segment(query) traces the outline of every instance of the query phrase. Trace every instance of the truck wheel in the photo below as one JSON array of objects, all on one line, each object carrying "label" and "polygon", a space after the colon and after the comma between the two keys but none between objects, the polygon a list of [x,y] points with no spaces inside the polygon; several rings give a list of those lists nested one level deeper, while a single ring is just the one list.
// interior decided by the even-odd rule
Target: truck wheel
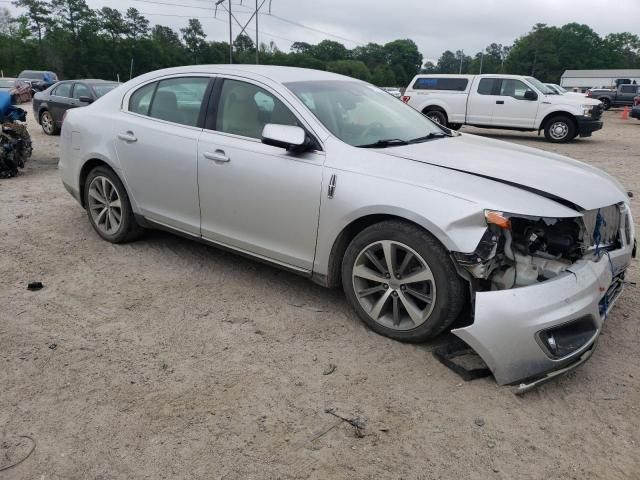
[{"label": "truck wheel", "polygon": [[572,140],[576,135],[577,128],[572,119],[566,116],[555,116],[548,120],[544,128],[545,138],[549,141],[555,143],[564,143]]},{"label": "truck wheel", "polygon": [[458,131],[462,126],[462,124],[460,123],[449,123],[448,126],[449,129]]},{"label": "truck wheel", "polygon": [[609,98],[605,97],[598,99],[603,105],[604,110],[609,110],[611,107],[611,101]]},{"label": "truck wheel", "polygon": [[436,123],[445,127],[447,127],[447,116],[445,112],[441,110],[430,110],[423,113],[428,117],[426,118],[428,118]]}]

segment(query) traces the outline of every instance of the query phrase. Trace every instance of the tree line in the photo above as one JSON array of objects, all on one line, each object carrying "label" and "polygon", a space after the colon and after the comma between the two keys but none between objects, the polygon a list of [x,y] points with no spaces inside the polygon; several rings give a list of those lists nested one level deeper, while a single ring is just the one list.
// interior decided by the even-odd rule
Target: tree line
[{"label": "tree line", "polygon": [[[135,76],[156,69],[180,65],[229,63],[229,46],[228,42],[208,41],[200,21],[196,18],[189,19],[187,25],[178,31],[164,25],[154,25],[135,8],[131,7],[124,12],[108,7],[92,10],[84,0],[16,0],[13,4],[25,13],[13,18],[7,9],[0,10],[0,64],[6,76],[13,75],[24,69],[53,70],[62,78],[98,78],[127,80],[131,74]],[[557,81],[564,69],[601,68],[640,68],[640,41],[637,35],[629,33],[612,33],[603,38],[586,25],[571,23],[560,27],[538,24],[527,34],[519,38],[510,46],[492,43],[483,51],[469,57],[462,51],[445,51],[436,62],[424,62],[416,44],[411,39],[399,39],[383,44],[370,43],[350,49],[335,40],[324,40],[316,44],[295,41],[287,52],[280,50],[274,42],[259,44],[260,63],[322,69],[351,76],[382,86],[406,86],[416,73],[509,73],[533,75],[544,81]],[[234,63],[255,63],[256,45],[247,34],[236,36],[232,46]]]}]

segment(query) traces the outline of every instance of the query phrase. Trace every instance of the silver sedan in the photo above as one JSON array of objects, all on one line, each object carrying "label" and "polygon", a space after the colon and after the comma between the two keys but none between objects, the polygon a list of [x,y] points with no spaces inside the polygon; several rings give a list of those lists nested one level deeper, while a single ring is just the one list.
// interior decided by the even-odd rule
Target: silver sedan
[{"label": "silver sedan", "polygon": [[625,191],[617,181],[596,169],[563,156],[447,130],[373,85],[331,73],[272,66],[184,66],[152,72],[125,83],[86,108],[69,111],[63,127],[60,169],[64,185],[85,209],[98,235],[114,244],[138,239],[145,228],[160,228],[266,261],[306,276],[327,287],[342,287],[356,314],[374,331],[401,341],[421,342],[450,329],[484,359],[499,384],[522,382],[525,389],[582,363],[592,352],[608,312],[622,290],[624,274],[634,251],[634,228]]}]

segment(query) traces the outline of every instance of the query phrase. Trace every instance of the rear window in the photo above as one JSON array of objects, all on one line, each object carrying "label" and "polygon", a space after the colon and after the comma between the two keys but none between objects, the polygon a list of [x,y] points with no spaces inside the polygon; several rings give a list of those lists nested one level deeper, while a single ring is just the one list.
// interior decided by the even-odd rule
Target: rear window
[{"label": "rear window", "polygon": [[413,89],[420,90],[439,90],[460,91],[464,91],[468,84],[468,79],[464,78],[423,77],[417,79],[413,86]]},{"label": "rear window", "polygon": [[20,73],[18,78],[38,79],[43,80],[44,78],[44,72],[38,71],[24,71]]},{"label": "rear window", "polygon": [[494,91],[494,87],[496,83],[500,79],[486,78],[482,78],[479,83],[477,93],[483,95],[492,95]]}]

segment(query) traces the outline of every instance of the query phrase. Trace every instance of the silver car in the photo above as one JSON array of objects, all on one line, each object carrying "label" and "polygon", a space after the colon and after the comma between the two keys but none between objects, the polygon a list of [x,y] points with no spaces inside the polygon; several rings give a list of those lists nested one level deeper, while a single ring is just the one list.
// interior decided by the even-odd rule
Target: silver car
[{"label": "silver car", "polygon": [[263,260],[306,276],[325,287],[342,287],[356,314],[374,331],[401,341],[420,342],[451,329],[483,358],[499,384],[521,383],[525,389],[582,363],[592,352],[608,312],[623,288],[623,278],[634,251],[634,228],[627,196],[620,183],[597,169],[559,155],[445,129],[378,88],[358,80],[326,72],[271,66],[209,66],[178,67],[149,73],[125,83],[87,107],[69,111],[63,127],[60,169],[64,185],[85,209],[98,235],[114,244],[137,239],[145,228],[160,228]]}]

